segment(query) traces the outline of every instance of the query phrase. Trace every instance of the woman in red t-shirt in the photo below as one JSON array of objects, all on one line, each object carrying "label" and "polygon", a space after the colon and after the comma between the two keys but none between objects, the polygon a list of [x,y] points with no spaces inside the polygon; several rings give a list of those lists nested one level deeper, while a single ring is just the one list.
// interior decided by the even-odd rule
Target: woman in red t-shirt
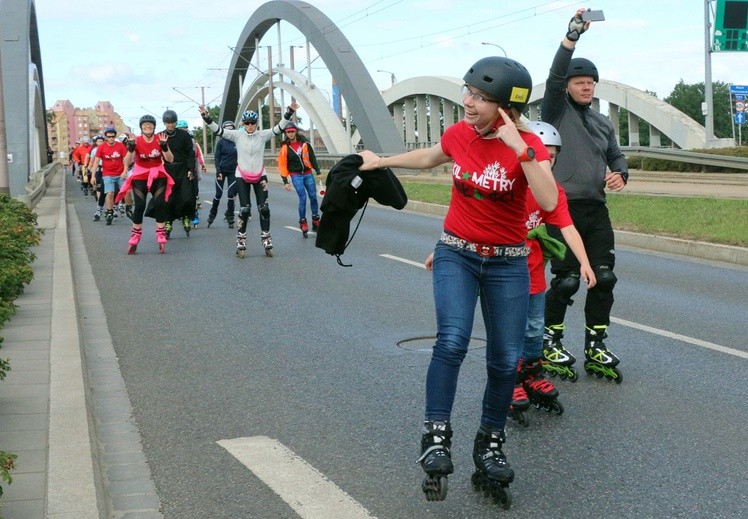
[{"label": "woman in red t-shirt", "polygon": [[[160,252],[164,252],[167,239],[165,225],[167,214],[166,200],[168,200],[174,182],[164,168],[164,161],[173,162],[173,155],[168,146],[168,140],[163,133],[155,134],[156,120],[152,115],[145,115],[140,118],[141,135],[126,142],[128,151],[125,157],[125,171],[134,160],[133,173],[125,182],[117,197],[117,203],[132,189],[134,202],[132,233],[129,242],[128,254],[135,254],[142,235],[142,223],[144,215],[156,219],[156,237]],[[149,192],[153,196],[146,208],[146,197]]]},{"label": "woman in red t-shirt", "polygon": [[365,162],[361,169],[392,168],[429,169],[452,160],[453,182],[451,202],[444,223],[444,231],[426,265],[432,272],[438,332],[426,380],[426,406],[420,463],[426,475],[422,486],[428,500],[440,500],[446,498],[446,476],[454,470],[450,455],[452,431],[450,421],[460,366],[468,350],[476,304],[479,294],[487,336],[486,359],[488,377],[483,399],[480,427],[475,438],[473,455],[476,471],[472,479],[476,488],[489,488],[507,508],[512,500],[507,488],[515,475],[502,450],[505,439],[504,429],[514,386],[516,366],[522,347],[527,318],[529,290],[525,220],[525,195],[529,185],[542,209],[551,210],[556,206],[558,193],[551,171],[548,153],[539,138],[521,125],[520,114],[530,97],[532,82],[529,72],[516,61],[501,57],[487,57],[476,62],[463,77],[464,120],[449,127],[436,145],[389,157],[380,157],[369,151],[361,152]]}]

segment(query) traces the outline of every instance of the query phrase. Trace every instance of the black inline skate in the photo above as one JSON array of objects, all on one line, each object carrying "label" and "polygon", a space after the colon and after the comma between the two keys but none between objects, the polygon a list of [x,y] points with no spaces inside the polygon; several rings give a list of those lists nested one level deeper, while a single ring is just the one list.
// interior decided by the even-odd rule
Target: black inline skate
[{"label": "black inline skate", "polygon": [[452,430],[449,422],[443,421],[425,421],[421,443],[421,455],[417,460],[426,474],[422,482],[422,489],[428,501],[442,501],[446,498],[448,490],[448,475],[454,472],[454,468],[451,458],[451,446]]},{"label": "black inline skate", "polygon": [[[233,229],[235,224],[235,216],[233,210],[227,210],[224,214],[224,218],[227,223],[229,229]],[[249,220],[247,221],[251,220],[251,216],[248,216]]]},{"label": "black inline skate", "polygon": [[208,216],[207,221],[207,226],[209,229],[215,219],[216,218],[216,214],[211,211]]},{"label": "black inline skate", "polygon": [[473,458],[476,469],[471,478],[471,482],[474,489],[482,492],[486,497],[490,497],[504,509],[510,509],[512,502],[512,497],[508,487],[514,478],[514,472],[503,453],[502,445],[506,440],[505,430],[501,429],[488,431],[482,427],[475,436]]},{"label": "black inline skate", "polygon": [[515,386],[508,416],[513,420],[524,427],[529,427],[529,420],[524,413],[529,409],[531,403],[529,399],[526,391],[522,384],[518,382]]},{"label": "black inline skate", "polygon": [[518,379],[526,392],[530,403],[537,409],[544,409],[549,412],[552,411],[559,415],[563,414],[564,408],[557,398],[559,393],[553,384],[545,377],[542,365],[544,364],[540,358],[533,361],[525,362],[524,360],[520,361],[520,366],[518,375]]},{"label": "black inline skate", "polygon": [[604,377],[617,383],[621,383],[623,379],[623,375],[616,367],[620,361],[606,346],[602,339],[607,338],[607,325],[595,325],[591,327],[586,326],[585,349],[585,357],[584,370],[590,375],[594,373],[599,379]]},{"label": "black inline skate", "polygon": [[576,361],[575,357],[563,347],[561,341],[565,327],[564,323],[545,327],[543,350],[543,357],[547,362],[543,363],[543,369],[552,376],[559,376],[564,380],[568,379],[572,382],[576,382],[579,376],[578,372],[572,366]]}]

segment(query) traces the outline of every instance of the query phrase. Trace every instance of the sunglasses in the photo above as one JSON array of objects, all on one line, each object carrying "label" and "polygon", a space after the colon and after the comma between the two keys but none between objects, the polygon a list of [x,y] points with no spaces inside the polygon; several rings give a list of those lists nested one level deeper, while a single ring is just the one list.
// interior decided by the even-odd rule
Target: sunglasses
[{"label": "sunglasses", "polygon": [[246,125],[255,125],[258,123],[255,121],[244,121],[243,124]]}]

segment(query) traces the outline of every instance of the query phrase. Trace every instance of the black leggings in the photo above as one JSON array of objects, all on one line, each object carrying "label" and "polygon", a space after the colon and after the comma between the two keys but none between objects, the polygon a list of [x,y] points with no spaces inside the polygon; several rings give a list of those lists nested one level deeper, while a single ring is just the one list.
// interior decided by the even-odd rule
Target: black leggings
[{"label": "black leggings", "polygon": [[245,233],[248,221],[248,217],[251,213],[251,190],[253,188],[255,196],[260,219],[261,232],[269,232],[270,227],[269,208],[262,209],[267,203],[268,194],[261,182],[250,184],[239,178],[237,182],[241,211],[239,216],[240,220],[239,232]]},{"label": "black leggings", "polygon": [[155,219],[157,223],[165,223],[167,212],[167,206],[165,200],[165,194],[167,182],[165,178],[158,178],[153,181],[150,190],[152,197],[146,209],[146,198],[148,191],[147,184],[147,180],[132,180],[132,192],[134,203],[134,208],[132,218],[133,224],[142,224],[144,215]]}]

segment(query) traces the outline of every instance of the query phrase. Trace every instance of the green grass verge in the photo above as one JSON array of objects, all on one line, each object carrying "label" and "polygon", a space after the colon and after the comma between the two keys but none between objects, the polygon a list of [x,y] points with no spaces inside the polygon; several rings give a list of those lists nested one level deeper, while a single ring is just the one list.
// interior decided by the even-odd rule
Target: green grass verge
[{"label": "green grass verge", "polygon": [[[625,194],[613,194],[608,196],[608,204],[612,222],[615,229],[674,237],[690,240],[702,241],[744,247],[748,247],[748,200],[727,199],[699,197],[672,197]],[[448,205],[451,191],[451,185],[424,182],[404,181],[403,186],[411,200]]]}]

